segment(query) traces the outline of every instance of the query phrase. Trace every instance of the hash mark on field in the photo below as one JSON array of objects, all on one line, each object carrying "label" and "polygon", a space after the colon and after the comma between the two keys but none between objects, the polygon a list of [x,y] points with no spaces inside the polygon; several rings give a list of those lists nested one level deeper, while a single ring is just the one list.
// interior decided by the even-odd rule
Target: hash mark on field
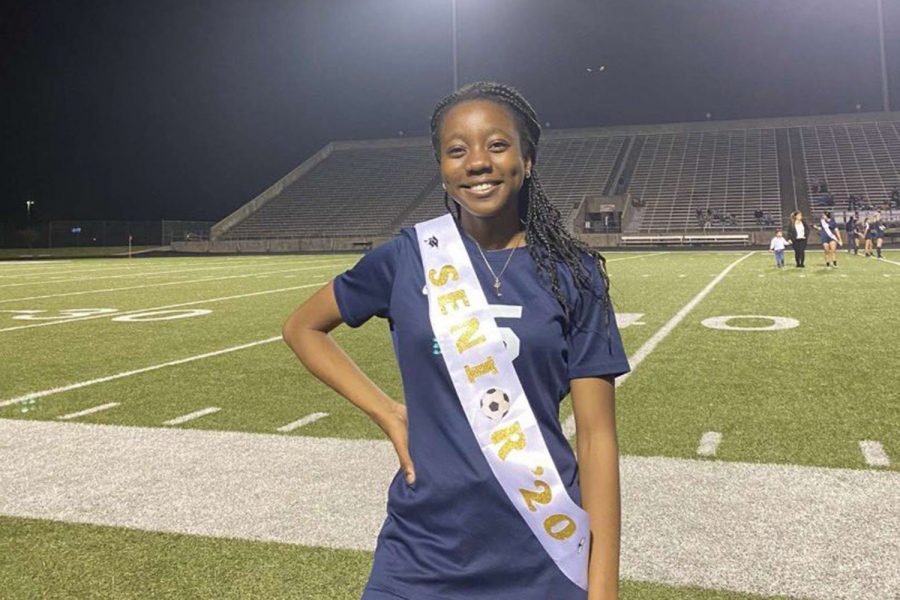
[{"label": "hash mark on field", "polygon": [[287,433],[295,430],[303,426],[328,416],[330,415],[327,413],[316,412],[306,416],[298,420],[278,428],[277,432]]},{"label": "hash mark on field", "polygon": [[716,456],[717,449],[722,439],[722,433],[710,431],[704,433],[701,438],[700,443],[697,449],[697,454],[701,456],[713,457]]},{"label": "hash mark on field", "polygon": [[868,440],[859,441],[859,445],[865,460],[869,466],[882,467],[886,467],[890,466],[890,461],[880,442]]},{"label": "hash mark on field", "polygon": [[218,407],[208,407],[164,422],[163,425],[178,425],[214,413],[218,412],[222,409]]},{"label": "hash mark on field", "polygon": [[119,405],[120,404],[115,402],[100,405],[80,411],[56,417],[60,420],[68,420],[106,410],[110,409]]}]

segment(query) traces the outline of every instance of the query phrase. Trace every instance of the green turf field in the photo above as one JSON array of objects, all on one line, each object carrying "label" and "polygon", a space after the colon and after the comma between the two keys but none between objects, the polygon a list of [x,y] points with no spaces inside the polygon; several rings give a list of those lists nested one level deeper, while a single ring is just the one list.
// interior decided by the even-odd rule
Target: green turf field
[{"label": "green turf field", "polygon": [[[839,269],[825,269],[819,252],[809,252],[808,268],[776,270],[769,252],[727,252],[608,253],[614,303],[628,356],[641,354],[632,373],[617,391],[618,426],[622,455],[895,472],[900,470],[900,413],[897,409],[899,359],[895,353],[900,314],[893,306],[900,294],[900,252],[888,251],[884,262],[841,254]],[[286,315],[316,289],[355,262],[358,255],[59,260],[0,264],[0,419],[87,423],[355,440],[383,440],[382,431],[351,405],[306,373],[279,336]],[[358,598],[372,560],[370,552],[176,534],[69,523],[78,517],[38,521],[0,512],[0,577],[10,598],[117,597],[185,597]],[[387,393],[400,400],[403,394],[385,321],[373,320],[355,331],[343,326],[333,333],[338,342]],[[622,598],[750,598],[737,592],[625,580]],[[702,437],[710,431],[721,435],[713,452],[698,452]],[[278,429],[314,413],[328,415],[285,433]],[[875,443],[889,464],[879,465],[860,445]],[[165,422],[211,408],[218,409],[174,426]],[[711,327],[703,321],[717,318],[730,330]],[[559,416],[565,423],[572,412],[566,401]]]}]

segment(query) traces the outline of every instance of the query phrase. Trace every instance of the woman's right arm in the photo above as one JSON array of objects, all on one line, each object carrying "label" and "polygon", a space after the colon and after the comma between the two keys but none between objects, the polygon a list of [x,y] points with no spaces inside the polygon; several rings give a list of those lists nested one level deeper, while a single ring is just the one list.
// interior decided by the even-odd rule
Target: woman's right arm
[{"label": "woman's right arm", "polygon": [[408,448],[407,414],[405,405],[395,401],[388,396],[362,372],[349,356],[338,345],[328,333],[343,322],[334,294],[333,283],[329,282],[315,293],[292,313],[284,324],[282,331],[283,338],[306,368],[319,379],[366,413],[388,436],[394,446],[408,483],[413,483],[415,475]]}]

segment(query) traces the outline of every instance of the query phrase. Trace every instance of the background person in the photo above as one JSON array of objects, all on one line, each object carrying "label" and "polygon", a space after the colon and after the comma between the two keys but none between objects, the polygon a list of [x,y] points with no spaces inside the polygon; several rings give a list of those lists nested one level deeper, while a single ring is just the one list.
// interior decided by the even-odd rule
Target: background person
[{"label": "background person", "polygon": [[805,268],[805,252],[810,228],[800,211],[794,211],[791,215],[790,222],[788,228],[788,238],[793,248],[795,260],[795,264],[797,268]]},{"label": "background person", "polygon": [[776,264],[776,268],[781,269],[784,267],[784,259],[785,247],[788,242],[783,236],[782,230],[778,229],[770,242],[770,249],[774,254]]},{"label": "background person", "polygon": [[836,254],[838,245],[842,245],[841,235],[836,222],[833,217],[830,211],[824,211],[820,219],[819,228],[823,250],[825,257],[825,266],[836,268],[837,264]]}]

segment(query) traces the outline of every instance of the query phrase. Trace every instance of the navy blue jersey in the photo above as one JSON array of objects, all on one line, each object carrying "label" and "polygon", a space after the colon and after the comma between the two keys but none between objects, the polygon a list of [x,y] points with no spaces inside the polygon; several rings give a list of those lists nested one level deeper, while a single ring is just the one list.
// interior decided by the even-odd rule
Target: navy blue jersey
[{"label": "navy blue jersey", "polygon": [[[408,412],[409,448],[417,479],[410,487],[399,469],[389,487],[386,519],[379,535],[367,591],[372,598],[381,592],[412,600],[583,600],[588,596],[558,569],[516,510],[494,476],[471,431],[434,338],[429,318],[421,259],[414,229],[404,229],[398,237],[372,251],[334,281],[335,296],[344,322],[355,328],[375,316],[389,319]],[[563,308],[538,280],[535,264],[525,247],[517,250],[502,277],[501,298],[494,293],[492,278],[474,242],[462,233],[469,256],[501,331],[552,457],[572,499],[581,506],[577,464],[559,421],[559,404],[569,391],[571,378],[619,375],[629,370],[612,309],[609,313],[608,339],[601,304],[585,293],[578,294],[568,270],[561,269],[561,289],[574,307],[575,326],[566,329]],[[499,273],[511,251],[485,252],[495,272]],[[592,260],[584,257],[598,292],[606,291]]]},{"label": "navy blue jersey", "polygon": [[[827,221],[821,220],[820,224],[822,227],[821,232],[821,242],[824,244],[832,241],[836,241],[836,239],[839,236],[837,222],[833,219]],[[835,237],[835,239],[833,239],[828,235],[824,226],[826,223]]]}]

